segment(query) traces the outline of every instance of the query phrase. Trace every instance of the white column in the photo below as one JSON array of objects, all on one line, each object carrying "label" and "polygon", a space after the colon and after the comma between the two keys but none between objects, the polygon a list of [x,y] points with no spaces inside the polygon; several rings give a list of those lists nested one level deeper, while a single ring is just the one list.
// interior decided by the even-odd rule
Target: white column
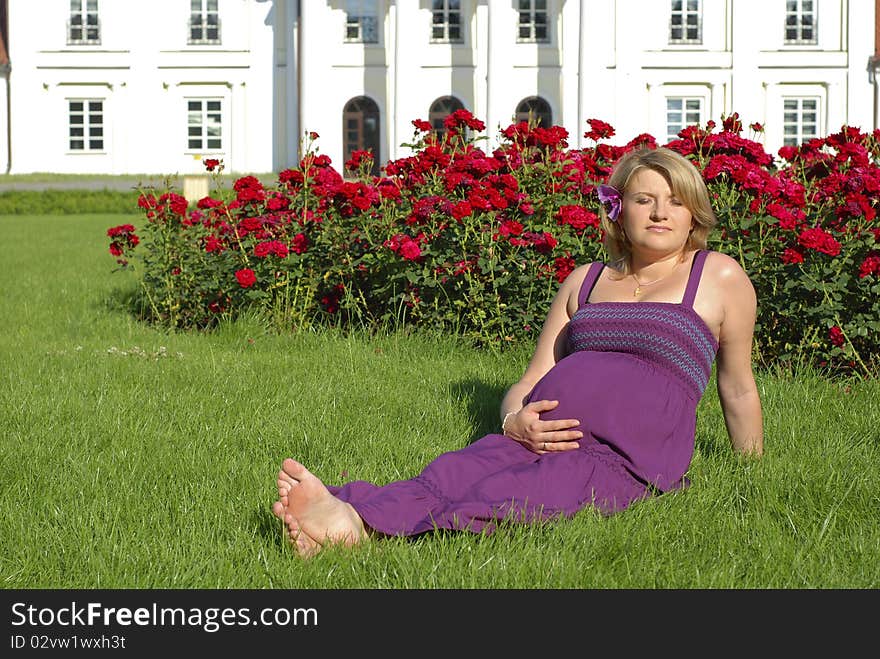
[{"label": "white column", "polygon": [[586,29],[586,0],[580,0],[578,12],[578,30],[577,51],[578,55],[577,76],[577,125],[574,134],[576,148],[583,148],[585,140],[583,136],[586,130],[586,119],[584,103],[584,96],[587,86],[585,78],[588,65],[586,55],[585,39]]},{"label": "white column", "polygon": [[[388,147],[387,160],[397,159],[399,146],[398,133],[399,80],[400,74],[400,49],[399,45],[400,27],[399,2],[395,0],[389,8],[389,12],[391,23],[391,29],[393,54],[391,58],[391,69],[389,73],[391,86],[390,101],[386,110],[385,124],[388,132]],[[386,53],[388,48],[386,44]]]},{"label": "white column", "polygon": [[486,12],[486,113],[485,121],[487,133],[490,139],[490,143],[494,145],[497,140],[497,119],[495,109],[498,104],[494,102],[493,95],[494,90],[493,81],[498,81],[497,58],[494,52],[497,42],[493,33],[495,29],[493,22],[493,13],[492,6],[495,0],[488,0]]},{"label": "white column", "polygon": [[310,36],[317,32],[314,27],[310,28],[311,9],[315,9],[316,3],[307,1],[297,2],[299,10],[296,26],[296,37],[297,41],[296,54],[297,97],[296,102],[296,128],[294,146],[298,163],[300,155],[300,148],[307,119],[306,115],[309,99],[308,95],[309,85],[309,69],[310,63],[307,54],[312,46]]}]

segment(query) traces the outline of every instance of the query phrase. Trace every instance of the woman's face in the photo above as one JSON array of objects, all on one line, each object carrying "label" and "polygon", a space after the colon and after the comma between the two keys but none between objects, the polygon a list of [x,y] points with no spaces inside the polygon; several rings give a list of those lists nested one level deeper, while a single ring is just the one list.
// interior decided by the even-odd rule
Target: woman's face
[{"label": "woman's face", "polygon": [[619,219],[634,252],[652,256],[660,256],[672,254],[683,250],[687,242],[693,223],[693,215],[681,200],[674,196],[665,178],[654,170],[642,168],[633,175],[623,196],[622,210]]}]

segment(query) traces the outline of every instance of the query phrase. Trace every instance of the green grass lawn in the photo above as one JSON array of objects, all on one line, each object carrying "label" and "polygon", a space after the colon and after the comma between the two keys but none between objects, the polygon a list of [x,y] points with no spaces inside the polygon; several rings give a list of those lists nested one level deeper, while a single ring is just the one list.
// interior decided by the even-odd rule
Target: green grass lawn
[{"label": "green grass lawn", "polygon": [[813,374],[757,374],[765,412],[766,456],[760,461],[735,459],[729,448],[713,383],[699,407],[697,446],[689,489],[648,501],[609,519],[587,510],[567,522],[530,527],[506,526],[490,537],[448,533],[374,542],[352,550],[330,549],[309,562],[297,559],[270,510],[278,465],[285,456],[297,456],[328,484],[356,478],[382,482],[412,476],[438,452],[457,448],[498,427],[497,408],[506,387],[519,377],[530,352],[525,348],[500,354],[475,350],[452,337],[388,335],[377,338],[320,332],[281,336],[269,333],[254,319],[231,324],[209,334],[165,333],[140,324],[125,312],[123,299],[137,285],[131,273],[114,273],[105,235],[107,227],[139,217],[113,216],[0,216],[0,583],[5,588],[834,588],[878,588],[880,577],[880,385],[877,381],[828,382]]}]

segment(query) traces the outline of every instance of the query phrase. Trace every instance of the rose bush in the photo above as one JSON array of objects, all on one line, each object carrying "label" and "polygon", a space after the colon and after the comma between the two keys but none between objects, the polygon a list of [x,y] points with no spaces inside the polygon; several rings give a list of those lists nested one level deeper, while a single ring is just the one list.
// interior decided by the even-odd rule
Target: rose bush
[{"label": "rose bush", "polygon": [[[619,146],[610,144],[615,128],[597,119],[588,120],[590,148],[570,149],[566,129],[518,123],[501,130],[498,147],[489,153],[479,147],[484,124],[464,109],[449,115],[439,139],[426,121],[413,121],[412,155],[386,163],[383,177],[371,176],[372,154],[356,151],[340,173],[315,146],[318,135],[307,133],[300,166],[280,172],[274,185],[268,187],[249,175],[191,206],[170,187],[142,190],[138,203],[146,218],[138,236],[131,225],[110,228],[111,252],[123,268],[136,254],[147,319],[173,328],[206,328],[256,305],[281,327],[292,329],[318,324],[363,327],[428,327],[468,336],[477,344],[496,346],[535,339],[557,286],[577,264],[604,257],[596,191],[620,155],[640,145],[656,146],[655,138],[644,133]],[[692,160],[706,179],[720,223],[709,246],[737,258],[754,282],[759,301],[755,359],[762,364],[799,361],[845,372],[874,373],[880,350],[880,227],[875,216],[880,192],[880,135],[845,126],[838,133],[769,155],[758,141],[743,136],[742,122],[735,113],[717,125],[689,126],[667,145]],[[205,168],[219,180],[223,161],[205,160]],[[763,129],[752,123],[753,137]]]}]

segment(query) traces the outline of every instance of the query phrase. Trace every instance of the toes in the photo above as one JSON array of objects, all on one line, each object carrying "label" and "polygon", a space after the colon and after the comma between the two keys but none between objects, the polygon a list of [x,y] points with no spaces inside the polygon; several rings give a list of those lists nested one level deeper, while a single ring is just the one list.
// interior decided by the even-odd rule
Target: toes
[{"label": "toes", "polygon": [[273,513],[280,519],[284,520],[286,513],[286,509],[284,505],[279,501],[277,501],[273,504],[272,509]]},{"label": "toes", "polygon": [[278,473],[278,484],[284,483],[288,487],[292,487],[298,483],[297,479],[294,478],[288,473],[283,470]]},{"label": "toes", "polygon": [[286,458],[282,464],[282,472],[295,481],[299,481],[310,475],[310,472],[300,463],[290,458]]}]

